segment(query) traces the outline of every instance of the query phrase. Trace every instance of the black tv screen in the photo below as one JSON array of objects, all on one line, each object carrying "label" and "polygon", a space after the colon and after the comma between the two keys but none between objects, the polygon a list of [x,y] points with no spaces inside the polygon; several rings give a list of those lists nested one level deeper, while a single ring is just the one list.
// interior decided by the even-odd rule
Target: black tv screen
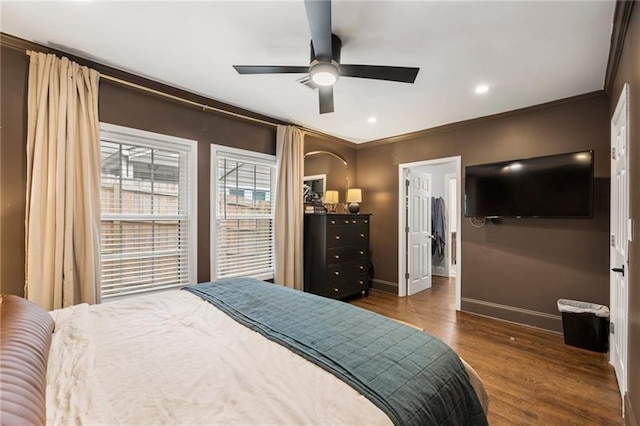
[{"label": "black tv screen", "polygon": [[465,217],[592,217],[593,211],[593,150],[563,154],[469,166],[465,167],[465,193],[464,197]]}]

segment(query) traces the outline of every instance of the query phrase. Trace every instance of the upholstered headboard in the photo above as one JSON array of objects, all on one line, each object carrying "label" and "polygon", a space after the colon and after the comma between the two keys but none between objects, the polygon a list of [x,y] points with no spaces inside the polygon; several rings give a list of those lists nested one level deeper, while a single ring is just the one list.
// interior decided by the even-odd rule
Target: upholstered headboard
[{"label": "upholstered headboard", "polygon": [[40,425],[46,423],[46,410],[45,399],[47,362],[54,324],[52,317],[45,311],[36,305],[20,297],[11,295],[0,295],[0,420],[3,425]]}]

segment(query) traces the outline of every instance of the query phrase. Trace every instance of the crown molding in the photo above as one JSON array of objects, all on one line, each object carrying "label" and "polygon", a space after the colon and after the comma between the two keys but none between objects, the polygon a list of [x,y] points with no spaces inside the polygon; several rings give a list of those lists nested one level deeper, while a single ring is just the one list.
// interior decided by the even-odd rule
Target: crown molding
[{"label": "crown molding", "polygon": [[611,98],[615,77],[617,73],[624,45],[625,38],[630,21],[633,8],[635,1],[621,0],[616,0],[611,37],[609,54],[606,71],[604,89]]},{"label": "crown molding", "polygon": [[0,32],[0,46],[12,49],[21,51],[34,50],[49,53],[50,49],[44,46]]},{"label": "crown molding", "polygon": [[386,138],[367,142],[357,145],[358,150],[365,149],[387,144],[400,142],[424,137],[435,134],[445,132],[478,124],[484,122],[517,115],[542,109],[545,109],[602,96],[605,91],[599,90],[584,94],[518,109],[476,118],[444,125]]}]

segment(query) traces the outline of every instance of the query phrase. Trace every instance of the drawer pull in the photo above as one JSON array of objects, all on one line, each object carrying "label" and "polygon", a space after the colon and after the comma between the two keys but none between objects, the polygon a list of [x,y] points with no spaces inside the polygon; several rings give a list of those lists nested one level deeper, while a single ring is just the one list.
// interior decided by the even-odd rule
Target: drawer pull
[{"label": "drawer pull", "polygon": [[345,220],[345,224],[348,224],[349,222],[349,220]]},{"label": "drawer pull", "polygon": [[361,250],[360,253],[360,255],[364,255],[364,251]]},{"label": "drawer pull", "polygon": [[364,238],[366,236],[364,235],[366,234],[362,233],[361,232],[360,237]]},{"label": "drawer pull", "polygon": [[335,238],[336,240],[340,240],[340,236],[338,235],[336,235]]},{"label": "drawer pull", "polygon": [[339,289],[337,288],[332,289],[335,291],[333,292],[339,292]]},{"label": "drawer pull", "polygon": [[364,270],[364,266],[362,265],[359,266],[360,270]]},{"label": "drawer pull", "polygon": [[365,283],[361,280],[359,280],[359,284],[362,285]]},{"label": "drawer pull", "polygon": [[331,224],[335,224],[337,222],[335,220],[331,220]]},{"label": "drawer pull", "polygon": [[335,259],[340,259],[340,255],[335,255]]},{"label": "drawer pull", "polygon": [[368,220],[364,220],[364,223],[368,223]]},{"label": "drawer pull", "polygon": [[333,273],[337,276],[338,276],[341,274],[337,271],[336,271]]},{"label": "drawer pull", "polygon": [[355,224],[358,222],[355,220],[353,220],[352,223]]}]

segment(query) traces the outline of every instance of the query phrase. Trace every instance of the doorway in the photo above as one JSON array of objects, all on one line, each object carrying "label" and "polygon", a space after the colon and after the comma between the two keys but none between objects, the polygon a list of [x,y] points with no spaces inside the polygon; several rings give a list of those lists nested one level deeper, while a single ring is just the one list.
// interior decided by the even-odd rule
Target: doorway
[{"label": "doorway", "polygon": [[[398,211],[399,215],[398,260],[398,296],[402,297],[415,293],[416,287],[412,287],[412,271],[422,271],[429,270],[432,274],[449,278],[452,274],[452,260],[456,261],[452,279],[455,283],[455,309],[460,310],[462,273],[460,261],[461,257],[461,156],[399,164],[399,194]],[[411,234],[413,226],[427,220],[431,226],[431,211],[441,212],[442,218],[434,218],[434,224],[438,224],[439,219],[454,226],[445,225],[446,231],[430,230],[428,241],[424,241],[422,252],[418,249]],[[410,194],[411,188],[417,181],[410,178],[416,176],[429,175],[429,200],[424,202],[427,206],[422,211],[411,202]],[[415,269],[417,258],[427,264]],[[455,229],[455,235],[452,239],[451,228]],[[432,249],[434,241],[440,245]]]}]

